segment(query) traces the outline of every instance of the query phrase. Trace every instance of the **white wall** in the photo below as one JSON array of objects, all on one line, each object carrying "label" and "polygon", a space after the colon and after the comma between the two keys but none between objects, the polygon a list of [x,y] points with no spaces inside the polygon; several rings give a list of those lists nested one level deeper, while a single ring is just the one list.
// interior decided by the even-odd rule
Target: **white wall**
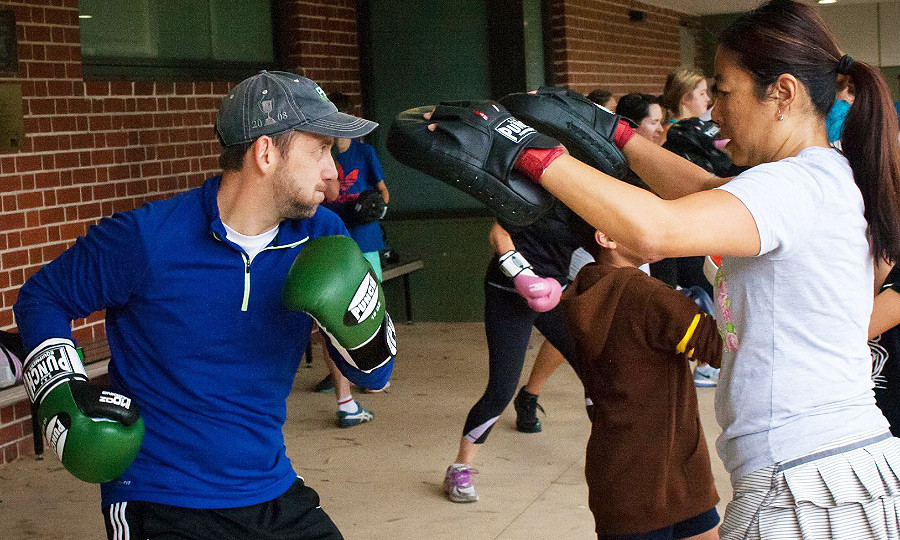
[{"label": "white wall", "polygon": [[863,3],[820,5],[816,6],[832,31],[840,47],[855,59],[877,66],[889,66],[900,65],[900,2],[883,2],[881,3]]},{"label": "white wall", "polygon": [[879,4],[880,14],[881,42],[881,66],[896,66],[900,65],[900,3],[895,2],[893,3],[883,3]]}]

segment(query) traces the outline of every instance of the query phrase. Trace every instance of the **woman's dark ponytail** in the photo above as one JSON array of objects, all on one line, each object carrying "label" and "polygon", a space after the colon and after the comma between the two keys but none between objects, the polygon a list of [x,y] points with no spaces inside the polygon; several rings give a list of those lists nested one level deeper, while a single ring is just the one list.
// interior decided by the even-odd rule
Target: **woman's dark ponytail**
[{"label": "woman's dark ponytail", "polygon": [[846,118],[841,143],[842,150],[849,162],[865,203],[865,218],[868,223],[873,252],[877,258],[893,262],[900,260],[900,143],[898,139],[898,118],[885,81],[880,73],[866,63],[854,62],[847,72],[855,87],[855,98]]}]

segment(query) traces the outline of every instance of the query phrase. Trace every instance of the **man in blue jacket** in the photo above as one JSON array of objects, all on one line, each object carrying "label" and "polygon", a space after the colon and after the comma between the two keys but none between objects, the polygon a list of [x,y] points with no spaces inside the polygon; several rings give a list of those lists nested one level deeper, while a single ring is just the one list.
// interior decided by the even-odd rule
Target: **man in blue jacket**
[{"label": "man in blue jacket", "polygon": [[[383,306],[383,297],[372,277],[348,275],[347,267],[367,269],[359,252],[343,251],[344,243],[334,243],[331,267],[291,268],[300,253],[320,237],[348,234],[338,216],[321,207],[326,181],[337,177],[331,151],[334,137],[360,137],[378,124],[339,112],[314,81],[289,73],[264,71],[238,84],[223,100],[215,125],[223,150],[220,159],[222,174],[208,179],[202,187],[104,219],[25,283],[14,308],[18,326],[30,355],[35,404],[42,408],[48,365],[65,367],[71,380],[80,379],[70,328],[71,321],[104,309],[111,356],[109,375],[114,397],[104,401],[135,400],[146,430],[136,458],[121,475],[101,485],[102,505],[109,538],[342,538],[339,530],[319,505],[319,497],[295,472],[286,454],[282,429],[286,416],[286,400],[310,335],[311,315],[286,308],[283,297],[295,306],[336,304],[324,287],[314,293],[303,289],[305,276],[322,276],[357,292],[351,306],[344,304],[327,313],[310,310],[332,339],[331,356],[346,376],[358,385],[377,389],[387,384],[395,352],[393,328]],[[362,314],[378,326],[375,338],[359,349],[343,341],[341,328],[326,322],[346,313]],[[50,420],[62,434],[50,441],[66,468],[79,448],[62,448],[80,435],[59,417],[86,415],[83,397],[74,396],[78,406]],[[292,278],[296,290],[284,289],[290,271]],[[98,456],[76,456],[89,463]],[[48,364],[47,359],[69,359]]]}]

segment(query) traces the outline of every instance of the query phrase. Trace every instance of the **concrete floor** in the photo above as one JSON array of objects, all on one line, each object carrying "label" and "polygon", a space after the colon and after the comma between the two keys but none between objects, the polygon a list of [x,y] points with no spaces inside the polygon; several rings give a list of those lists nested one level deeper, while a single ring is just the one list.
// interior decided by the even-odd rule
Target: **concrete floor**
[{"label": "concrete floor", "polygon": [[[545,428],[541,434],[521,434],[515,431],[515,413],[509,406],[480,451],[477,467],[482,471],[474,480],[481,500],[473,504],[451,504],[440,489],[445,468],[454,459],[465,415],[483,391],[487,376],[486,346],[481,323],[418,323],[397,326],[400,353],[388,392],[356,396],[376,414],[374,422],[345,430],[334,426],[334,394],[316,394],[307,390],[326,373],[317,349],[313,368],[300,370],[288,406],[288,420],[284,430],[288,454],[300,474],[321,495],[322,505],[348,539],[584,539],[595,538],[583,472],[588,427],[580,384],[571,369],[564,365],[547,384],[540,401],[548,413],[542,419]],[[105,533],[99,509],[99,486],[82,483],[67,473],[52,454],[39,461],[29,457],[0,467],[0,538],[14,540],[39,539],[103,539]],[[702,420],[710,446],[722,512],[731,495],[727,476],[712,447],[719,430],[713,418],[713,389],[698,389]],[[535,331],[526,362],[525,377],[543,338]]]}]

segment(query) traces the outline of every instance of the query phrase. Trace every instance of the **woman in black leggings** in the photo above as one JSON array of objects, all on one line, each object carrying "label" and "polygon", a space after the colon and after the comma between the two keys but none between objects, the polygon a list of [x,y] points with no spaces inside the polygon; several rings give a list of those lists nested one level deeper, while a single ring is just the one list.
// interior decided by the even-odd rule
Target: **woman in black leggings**
[{"label": "woman in black leggings", "polygon": [[[561,204],[557,204],[546,216],[526,227],[517,227],[495,223],[490,235],[495,254],[488,267],[485,278],[485,326],[489,355],[489,379],[484,393],[468,414],[456,461],[446,471],[444,489],[452,502],[474,502],[478,498],[471,480],[478,445],[484,443],[493,425],[513,398],[522,372],[525,354],[533,327],[537,328],[551,344],[557,348],[572,365],[576,367],[573,344],[564,325],[562,315],[553,303],[529,303],[517,290],[515,283],[501,268],[501,260],[506,260],[512,252],[516,252],[529,263],[536,280],[547,282],[555,280],[560,288],[568,283],[567,276],[572,252],[578,247],[570,225],[570,219],[579,219]],[[531,398],[536,402],[537,396],[520,396],[517,400]],[[541,313],[532,308],[549,309]]]}]

